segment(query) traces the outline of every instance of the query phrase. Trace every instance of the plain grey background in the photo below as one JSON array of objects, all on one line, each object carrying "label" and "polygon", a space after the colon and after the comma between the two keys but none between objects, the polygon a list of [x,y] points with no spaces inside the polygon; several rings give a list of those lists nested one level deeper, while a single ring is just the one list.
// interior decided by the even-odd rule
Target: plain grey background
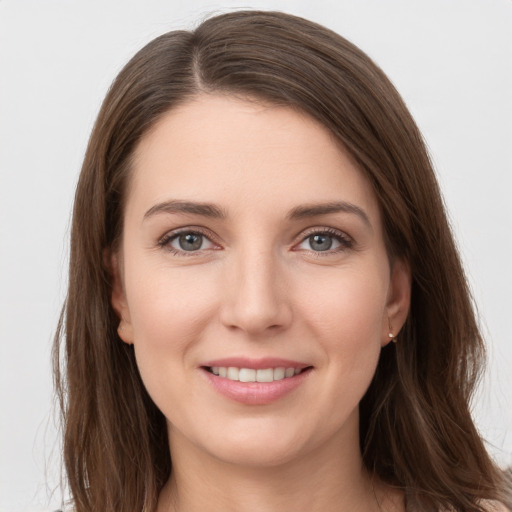
[{"label": "plain grey background", "polygon": [[175,28],[191,28],[205,16],[238,8],[276,9],[300,15],[330,27],[360,46],[382,67],[400,91],[422,130],[432,155],[479,310],[490,353],[490,366],[474,403],[474,418],[500,464],[512,464],[512,344],[511,339],[512,281],[512,0],[348,0],[220,2],[164,0],[0,0],[0,479],[0,512],[22,512],[52,508],[60,504],[58,435],[54,425],[50,353],[51,341],[66,288],[68,228],[74,188],[91,127],[107,88],[124,63],[150,39]]}]

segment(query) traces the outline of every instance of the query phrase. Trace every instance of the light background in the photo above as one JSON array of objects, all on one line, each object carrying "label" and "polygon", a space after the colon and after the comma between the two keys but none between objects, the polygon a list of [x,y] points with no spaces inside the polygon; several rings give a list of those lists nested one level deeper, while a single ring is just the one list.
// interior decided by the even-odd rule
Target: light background
[{"label": "light background", "polygon": [[105,0],[0,0],[0,512],[23,512],[55,507],[60,504],[60,493],[48,494],[58,486],[59,475],[57,437],[52,416],[51,341],[66,287],[68,229],[73,193],[87,139],[106,89],[124,63],[149,40],[174,28],[191,28],[206,15],[243,7],[283,10],[324,24],[356,43],[380,65],[399,89],[425,136],[436,167],[490,347],[490,366],[473,411],[477,424],[490,443],[489,448],[501,464],[512,464],[512,345],[511,341],[512,283],[512,0],[348,0],[220,2]]}]

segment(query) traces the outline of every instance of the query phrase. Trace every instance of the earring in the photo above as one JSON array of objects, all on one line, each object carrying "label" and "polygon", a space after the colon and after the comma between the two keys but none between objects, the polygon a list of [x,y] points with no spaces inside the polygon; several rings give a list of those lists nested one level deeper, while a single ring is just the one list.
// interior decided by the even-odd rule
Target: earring
[{"label": "earring", "polygon": [[388,322],[389,330],[388,337],[390,342],[396,343],[397,341],[394,334],[393,335],[392,328],[390,319],[388,316]]}]

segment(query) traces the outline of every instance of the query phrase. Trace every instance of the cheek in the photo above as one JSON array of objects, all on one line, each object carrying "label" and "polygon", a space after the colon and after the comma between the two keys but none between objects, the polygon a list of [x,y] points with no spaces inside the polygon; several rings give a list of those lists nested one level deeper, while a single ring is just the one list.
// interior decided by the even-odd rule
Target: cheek
[{"label": "cheek", "polygon": [[354,410],[366,391],[374,375],[381,351],[382,323],[385,312],[387,293],[387,276],[385,267],[381,272],[378,266],[339,271],[325,279],[316,279],[308,285],[309,292],[302,295],[302,307],[301,314],[309,332],[309,337],[315,339],[322,354],[322,365],[327,371],[326,375],[325,398],[337,412],[332,418],[333,424],[344,420],[347,414]]},{"label": "cheek", "polygon": [[380,348],[383,317],[385,313],[388,281],[385,271],[380,271],[379,266],[370,266],[356,269],[343,269],[327,273],[321,279],[313,277],[309,282],[305,282],[301,294],[301,303],[302,315],[309,319],[310,324],[317,330],[320,338],[332,343],[342,351],[344,346],[349,349],[355,345],[361,348],[367,343],[377,344]]},{"label": "cheek", "polygon": [[214,280],[214,276],[197,276],[197,269],[188,273],[186,268],[178,271],[169,268],[141,266],[136,273],[132,271],[130,275],[137,275],[136,279],[126,283],[126,287],[134,338],[134,349],[140,375],[149,394],[166,417],[171,418],[185,408],[188,401],[182,399],[190,395],[192,387],[190,379],[193,372],[186,371],[194,368],[192,355],[195,349],[202,341],[215,313],[215,297],[219,289]]},{"label": "cheek", "polygon": [[159,267],[149,268],[140,266],[137,279],[127,283],[126,288],[135,343],[153,350],[180,352],[193,340],[197,339],[214,313],[215,297],[219,289],[213,274],[207,272],[199,276],[197,269],[181,269],[177,272],[173,269]]}]

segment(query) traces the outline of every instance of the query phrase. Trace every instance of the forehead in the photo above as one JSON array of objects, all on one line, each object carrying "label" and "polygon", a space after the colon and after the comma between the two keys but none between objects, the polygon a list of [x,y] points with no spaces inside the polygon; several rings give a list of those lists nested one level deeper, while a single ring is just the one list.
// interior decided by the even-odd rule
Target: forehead
[{"label": "forehead", "polygon": [[376,198],[369,182],[327,128],[309,116],[289,107],[274,106],[227,96],[205,94],[168,112],[141,140],[134,154],[132,179],[127,202],[140,208],[150,207],[152,203],[172,198],[220,203],[235,214],[285,211],[301,203],[308,203],[346,200],[365,208],[371,217],[378,218],[379,214]]}]

